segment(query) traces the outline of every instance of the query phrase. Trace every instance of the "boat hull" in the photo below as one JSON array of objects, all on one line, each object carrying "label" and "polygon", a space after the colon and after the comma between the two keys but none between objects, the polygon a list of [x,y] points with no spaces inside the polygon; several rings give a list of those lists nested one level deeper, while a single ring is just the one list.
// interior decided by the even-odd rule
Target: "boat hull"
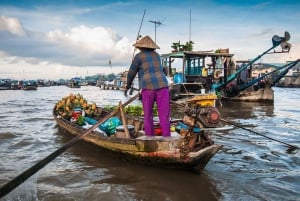
[{"label": "boat hull", "polygon": [[286,76],[282,79],[280,81],[276,86],[278,87],[289,88],[300,88],[300,74],[296,75],[298,76]]},{"label": "boat hull", "polygon": [[253,90],[249,91],[247,90],[240,92],[240,94],[234,97],[230,98],[222,97],[222,99],[236,101],[253,102],[273,102],[274,100],[274,90],[271,88],[261,88],[257,90]]},{"label": "boat hull", "polygon": [[[180,145],[183,141],[183,137],[168,137],[156,136],[150,137],[142,136],[135,138],[130,138],[106,137],[95,131],[92,131],[91,133],[83,137],[83,140],[110,151],[118,155],[120,159],[124,159],[127,161],[133,161],[142,164],[153,166],[157,166],[165,168],[177,168],[192,171],[199,174],[203,171],[206,165],[209,161],[223,146],[214,144],[199,150],[190,152],[183,155],[180,149]],[[86,131],[85,129],[69,121],[54,114],[54,118],[59,128],[66,132],[75,136],[80,135]]]},{"label": "boat hull", "polygon": [[28,90],[37,90],[37,86],[28,86],[21,88],[24,90],[30,91]]}]

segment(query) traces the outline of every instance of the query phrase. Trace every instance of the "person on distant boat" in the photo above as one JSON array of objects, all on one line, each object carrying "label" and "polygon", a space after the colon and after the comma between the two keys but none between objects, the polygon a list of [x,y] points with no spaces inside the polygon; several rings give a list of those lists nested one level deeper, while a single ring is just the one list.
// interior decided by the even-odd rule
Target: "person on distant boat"
[{"label": "person on distant boat", "polygon": [[202,67],[202,71],[201,76],[203,77],[207,77],[208,75],[208,66],[204,66],[206,67]]},{"label": "person on distant boat", "polygon": [[131,87],[132,82],[138,72],[139,85],[141,89],[141,98],[143,106],[144,116],[144,130],[146,136],[154,136],[153,108],[156,101],[160,124],[162,131],[162,136],[169,137],[170,135],[170,95],[168,83],[165,73],[164,73],[160,55],[154,50],[160,48],[149,36],[145,36],[132,45],[141,51],[133,58],[127,77],[127,83],[126,90],[124,94],[127,96],[127,92]]},{"label": "person on distant boat", "polygon": [[[237,77],[239,77],[238,82],[238,84],[242,84],[246,83],[249,77],[249,72],[247,71],[249,71],[247,67],[246,69],[242,70],[239,76]],[[246,64],[244,62],[241,66],[242,69]]]}]

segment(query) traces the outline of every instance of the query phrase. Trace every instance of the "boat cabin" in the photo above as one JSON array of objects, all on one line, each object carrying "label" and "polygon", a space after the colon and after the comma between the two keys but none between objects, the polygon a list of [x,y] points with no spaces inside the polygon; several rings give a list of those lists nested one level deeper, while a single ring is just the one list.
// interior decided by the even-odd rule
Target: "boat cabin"
[{"label": "boat cabin", "polygon": [[228,49],[221,49],[214,52],[212,51],[188,51],[174,52],[166,54],[161,55],[163,67],[167,69],[167,74],[171,79],[171,96],[173,100],[175,100],[187,96],[192,96],[194,95],[208,93],[212,91],[212,85],[217,83],[226,82],[229,75],[235,72],[235,65],[233,61],[233,54],[230,54]]}]

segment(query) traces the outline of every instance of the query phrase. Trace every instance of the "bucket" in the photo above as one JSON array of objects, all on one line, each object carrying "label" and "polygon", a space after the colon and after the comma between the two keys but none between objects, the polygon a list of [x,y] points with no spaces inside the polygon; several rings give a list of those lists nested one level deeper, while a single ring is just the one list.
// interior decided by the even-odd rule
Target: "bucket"
[{"label": "bucket", "polygon": [[161,127],[158,127],[154,128],[154,134],[158,136],[161,136],[162,135],[162,131]]}]

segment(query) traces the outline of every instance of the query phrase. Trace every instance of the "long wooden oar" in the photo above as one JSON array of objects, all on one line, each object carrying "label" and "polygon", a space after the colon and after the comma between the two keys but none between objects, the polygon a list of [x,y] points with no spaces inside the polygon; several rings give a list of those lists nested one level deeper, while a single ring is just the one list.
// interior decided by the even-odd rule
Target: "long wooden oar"
[{"label": "long wooden oar", "polygon": [[[119,112],[119,105],[118,109],[115,110],[108,114],[103,118],[83,133],[82,134],[75,137],[63,146],[52,153],[33,166],[28,169],[3,186],[0,189],[0,198],[12,191],[14,189],[23,182],[45,166],[46,165],[58,156],[64,152],[68,149],[85,136],[89,134],[94,130],[101,124],[111,117],[112,117]],[[125,107],[126,106],[132,102],[137,98],[139,97],[139,94],[136,94],[123,104],[122,103],[121,107]]]},{"label": "long wooden oar", "polygon": [[269,139],[275,141],[286,145],[290,147],[289,148],[287,152],[290,153],[297,149],[298,149],[300,148],[294,145],[289,144],[279,140],[272,138],[262,134],[250,129],[248,129],[235,123],[221,118],[221,122],[222,121],[226,123],[230,124],[234,126],[248,131],[256,134]]}]

